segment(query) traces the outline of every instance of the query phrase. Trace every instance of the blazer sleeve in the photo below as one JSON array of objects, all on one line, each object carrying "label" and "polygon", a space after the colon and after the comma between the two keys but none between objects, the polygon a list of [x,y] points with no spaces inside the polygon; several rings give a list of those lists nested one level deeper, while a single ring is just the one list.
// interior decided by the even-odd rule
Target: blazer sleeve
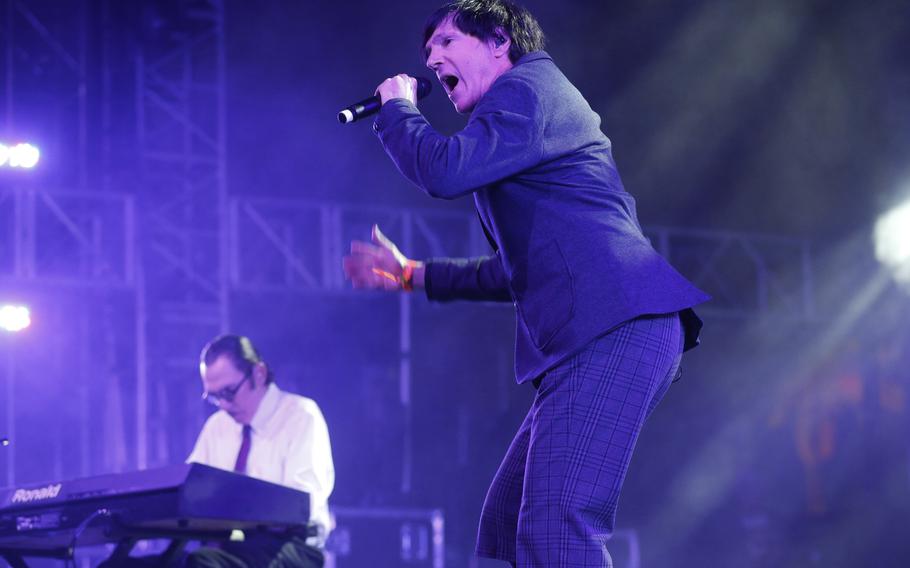
[{"label": "blazer sleeve", "polygon": [[425,282],[425,290],[428,298],[435,301],[466,300],[511,302],[512,298],[507,279],[498,254],[485,257],[457,259],[445,258],[430,259],[426,261]]},{"label": "blazer sleeve", "polygon": [[464,129],[451,136],[443,136],[434,130],[415,106],[405,99],[391,99],[384,104],[374,124],[374,129],[387,153],[404,176],[432,197],[452,199],[471,193],[537,165],[543,153],[544,110],[537,95],[529,84],[520,78],[503,76],[498,79],[477,105]]}]

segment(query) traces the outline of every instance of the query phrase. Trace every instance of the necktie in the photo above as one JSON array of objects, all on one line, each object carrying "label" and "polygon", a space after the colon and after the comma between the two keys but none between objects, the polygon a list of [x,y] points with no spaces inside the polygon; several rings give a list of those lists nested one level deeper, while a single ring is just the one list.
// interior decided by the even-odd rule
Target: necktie
[{"label": "necktie", "polygon": [[243,425],[242,442],[235,464],[234,469],[235,472],[246,473],[247,461],[251,443],[251,429],[250,425]]}]

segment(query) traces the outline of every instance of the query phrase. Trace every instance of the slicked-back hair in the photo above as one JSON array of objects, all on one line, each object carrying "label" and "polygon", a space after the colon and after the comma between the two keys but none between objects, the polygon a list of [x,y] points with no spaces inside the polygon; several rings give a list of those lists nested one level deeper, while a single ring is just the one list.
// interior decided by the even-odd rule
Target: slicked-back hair
[{"label": "slicked-back hair", "polygon": [[[256,364],[264,362],[248,337],[239,335],[227,334],[216,337],[203,348],[200,357],[200,362],[208,366],[214,363],[219,357],[224,356],[228,357],[236,368],[245,375],[251,374]],[[267,373],[266,384],[272,383],[274,379],[271,369],[266,365]]]},{"label": "slicked-back hair", "polygon": [[454,25],[462,32],[484,41],[495,39],[498,28],[502,28],[511,38],[509,54],[510,61],[514,63],[525,54],[544,49],[546,41],[543,31],[534,16],[525,8],[509,0],[455,0],[444,5],[431,14],[425,23],[420,51],[424,61],[428,59],[426,44],[437,28],[447,17],[452,16]]}]

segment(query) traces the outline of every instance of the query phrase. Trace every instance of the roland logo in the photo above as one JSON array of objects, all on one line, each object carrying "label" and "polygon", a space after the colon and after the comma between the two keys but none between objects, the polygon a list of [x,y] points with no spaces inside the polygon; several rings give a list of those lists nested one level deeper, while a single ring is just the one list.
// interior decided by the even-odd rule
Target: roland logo
[{"label": "roland logo", "polygon": [[11,499],[11,503],[28,503],[56,498],[59,494],[63,485],[58,483],[35,489],[17,489]]}]

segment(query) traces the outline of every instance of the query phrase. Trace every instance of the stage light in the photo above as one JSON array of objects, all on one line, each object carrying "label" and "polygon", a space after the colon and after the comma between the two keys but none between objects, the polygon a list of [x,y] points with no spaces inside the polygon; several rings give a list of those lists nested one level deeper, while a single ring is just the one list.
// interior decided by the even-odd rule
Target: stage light
[{"label": "stage light", "polygon": [[13,146],[8,146],[0,143],[0,167],[31,169],[36,165],[40,157],[40,153],[37,147],[31,145],[26,143],[20,143]]},{"label": "stage light", "polygon": [[27,328],[31,323],[29,310],[26,306],[16,305],[4,305],[0,307],[0,329],[10,332],[18,332]]},{"label": "stage light", "polygon": [[890,269],[893,276],[901,284],[910,285],[910,200],[884,214],[876,221],[874,229],[874,237],[876,258],[884,265]]}]

